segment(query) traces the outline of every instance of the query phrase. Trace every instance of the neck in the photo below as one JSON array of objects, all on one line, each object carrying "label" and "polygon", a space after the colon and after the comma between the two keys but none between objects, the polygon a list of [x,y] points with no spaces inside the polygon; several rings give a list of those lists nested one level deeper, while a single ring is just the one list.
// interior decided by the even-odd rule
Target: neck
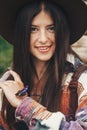
[{"label": "neck", "polygon": [[48,64],[48,62],[40,61],[38,61],[34,59],[33,61],[37,75],[37,78],[40,80],[44,74],[47,68]]}]

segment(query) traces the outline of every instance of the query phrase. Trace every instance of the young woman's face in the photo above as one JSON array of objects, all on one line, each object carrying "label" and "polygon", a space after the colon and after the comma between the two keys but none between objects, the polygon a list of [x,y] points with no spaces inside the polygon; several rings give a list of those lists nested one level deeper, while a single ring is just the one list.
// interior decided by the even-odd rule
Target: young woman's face
[{"label": "young woman's face", "polygon": [[43,11],[42,11],[36,16],[35,16],[32,22],[31,30],[30,41],[30,52],[34,57],[36,59],[42,61],[46,61],[51,60],[49,59],[53,56],[55,49],[55,37],[54,24],[52,19],[48,13]]}]

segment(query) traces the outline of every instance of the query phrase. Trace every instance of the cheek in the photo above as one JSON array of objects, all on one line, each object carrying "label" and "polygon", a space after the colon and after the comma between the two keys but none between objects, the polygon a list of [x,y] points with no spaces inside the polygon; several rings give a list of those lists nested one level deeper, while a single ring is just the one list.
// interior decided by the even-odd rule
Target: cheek
[{"label": "cheek", "polygon": [[31,34],[30,37],[30,43],[33,44],[38,38],[38,34]]},{"label": "cheek", "polygon": [[35,39],[35,37],[31,37],[30,40],[30,46],[34,43]]},{"label": "cheek", "polygon": [[50,41],[52,41],[54,44],[55,42],[55,34],[51,34],[49,35]]},{"label": "cheek", "polygon": [[55,41],[55,35],[50,35],[50,40],[53,44],[54,50],[56,46],[56,41],[55,43],[56,39]]},{"label": "cheek", "polygon": [[30,50],[29,48],[30,52],[34,47],[36,41],[36,37],[31,37],[30,40]]},{"label": "cheek", "polygon": [[53,52],[54,54],[55,52],[55,50],[56,46],[54,42],[53,49],[52,48]]}]

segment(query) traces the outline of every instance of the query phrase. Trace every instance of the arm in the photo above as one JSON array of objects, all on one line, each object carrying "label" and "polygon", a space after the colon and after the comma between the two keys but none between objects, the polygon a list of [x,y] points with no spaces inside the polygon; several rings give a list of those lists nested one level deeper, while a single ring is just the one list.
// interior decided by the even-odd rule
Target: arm
[{"label": "arm", "polygon": [[52,113],[48,111],[47,110],[44,106],[41,105],[31,98],[29,97],[28,97],[24,99],[21,104],[17,107],[15,117],[16,115],[16,119],[20,120],[24,120],[29,128],[29,130],[35,129],[36,130],[37,130],[37,128],[42,130],[46,130],[44,129],[48,130],[49,128],[49,130],[53,129],[51,130],[55,130],[59,129],[61,122],[61,121],[65,119],[64,115],[60,112]]},{"label": "arm", "polygon": [[[34,129],[35,130],[39,129],[42,130],[60,130],[58,129],[63,130],[84,130],[81,125],[78,121],[79,120],[74,121],[70,121],[70,122],[65,121],[65,116],[60,112],[52,113],[46,110],[47,109],[35,101],[31,98],[28,97],[24,99],[21,104],[17,107],[15,117],[16,115],[16,119],[20,120],[24,120],[29,128],[30,130]],[[78,119],[80,119],[79,117]]]}]

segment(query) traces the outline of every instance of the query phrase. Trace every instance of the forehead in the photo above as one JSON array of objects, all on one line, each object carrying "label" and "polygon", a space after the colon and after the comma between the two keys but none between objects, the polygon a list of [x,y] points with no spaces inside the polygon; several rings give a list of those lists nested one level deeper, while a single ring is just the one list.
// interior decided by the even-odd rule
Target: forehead
[{"label": "forehead", "polygon": [[32,23],[33,24],[39,24],[44,23],[45,24],[46,23],[53,24],[53,20],[49,13],[49,12],[43,10],[33,18]]}]

